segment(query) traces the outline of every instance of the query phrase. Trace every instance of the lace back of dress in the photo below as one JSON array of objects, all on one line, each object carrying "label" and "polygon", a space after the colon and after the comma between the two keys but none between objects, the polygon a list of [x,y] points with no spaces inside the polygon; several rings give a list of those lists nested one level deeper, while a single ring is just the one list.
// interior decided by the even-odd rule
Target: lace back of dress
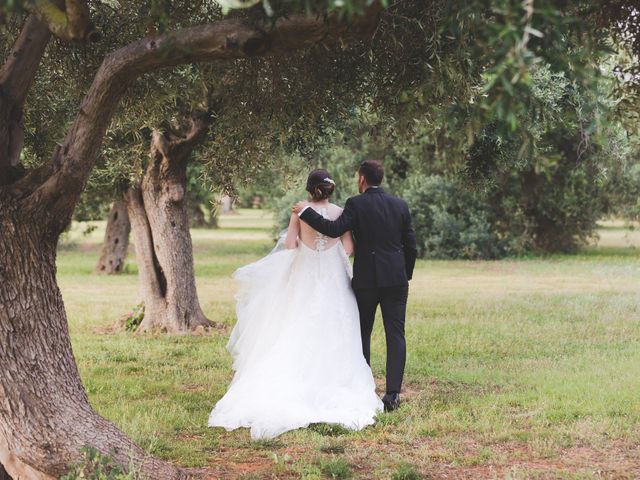
[{"label": "lace back of dress", "polygon": [[[318,251],[324,251],[326,248],[328,240],[327,237],[319,232],[317,232],[314,240],[315,250]],[[319,212],[324,218],[328,218],[328,211],[326,207],[320,209]]]}]

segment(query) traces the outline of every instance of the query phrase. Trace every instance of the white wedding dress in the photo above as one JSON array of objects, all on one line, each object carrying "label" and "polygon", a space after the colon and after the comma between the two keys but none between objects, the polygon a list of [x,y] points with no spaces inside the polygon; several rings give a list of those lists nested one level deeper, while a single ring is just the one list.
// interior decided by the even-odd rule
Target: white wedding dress
[{"label": "white wedding dress", "polygon": [[331,240],[317,233],[313,249],[299,241],[297,249],[276,251],[258,261],[237,270],[234,275],[239,284],[237,298],[237,321],[227,346],[232,355],[235,374],[226,394],[215,406],[209,417],[209,426],[230,430],[242,427],[250,427],[252,439],[271,438],[290,430],[301,428],[313,423],[339,424],[350,429],[358,430],[374,423],[376,414],[382,410],[382,403],[376,394],[372,373],[362,354],[358,307],[350,285],[351,265],[341,242],[329,244]]}]

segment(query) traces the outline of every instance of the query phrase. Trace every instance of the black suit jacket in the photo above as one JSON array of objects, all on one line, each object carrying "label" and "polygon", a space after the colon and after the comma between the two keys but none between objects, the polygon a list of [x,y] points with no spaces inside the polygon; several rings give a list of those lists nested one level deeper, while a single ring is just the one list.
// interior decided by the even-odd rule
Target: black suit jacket
[{"label": "black suit jacket", "polygon": [[394,287],[407,285],[412,276],[417,254],[415,236],[408,207],[405,201],[388,194],[380,187],[374,187],[359,195],[348,199],[341,216],[333,221],[326,219],[311,208],[307,208],[299,218],[321,233],[336,239],[349,230],[353,233],[355,241],[354,264],[354,274],[352,285],[354,289]]}]

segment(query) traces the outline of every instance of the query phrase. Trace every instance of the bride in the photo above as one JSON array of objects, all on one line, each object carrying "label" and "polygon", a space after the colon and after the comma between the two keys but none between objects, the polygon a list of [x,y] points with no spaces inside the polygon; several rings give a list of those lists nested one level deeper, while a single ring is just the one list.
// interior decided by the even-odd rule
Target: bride
[{"label": "bride", "polygon": [[[372,373],[362,353],[358,308],[350,283],[352,272],[348,257],[353,251],[353,240],[349,231],[340,239],[332,239],[320,234],[304,223],[294,214],[291,218],[283,249],[276,248],[271,254],[254,263],[241,268],[234,275],[239,284],[237,298],[237,321],[227,346],[232,355],[235,374],[226,394],[215,406],[209,417],[209,426],[230,430],[242,427],[250,428],[252,438],[271,438],[290,430],[306,427],[312,423],[331,423],[358,430],[374,423],[376,414],[382,410],[382,403],[376,394]],[[328,202],[336,184],[325,170],[315,170],[308,176],[307,187],[313,208],[328,219],[335,219],[342,213],[342,208]]]}]

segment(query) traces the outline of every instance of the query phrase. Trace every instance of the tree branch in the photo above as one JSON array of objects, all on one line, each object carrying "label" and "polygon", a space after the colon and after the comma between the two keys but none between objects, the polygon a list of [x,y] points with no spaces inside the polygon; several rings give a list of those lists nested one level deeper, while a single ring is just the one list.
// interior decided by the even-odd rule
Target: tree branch
[{"label": "tree branch", "polygon": [[[39,65],[52,32],[63,40],[82,40],[88,37],[93,31],[90,23],[88,7],[85,0],[80,1],[76,0],[36,0],[22,3],[30,13],[6,61],[0,69],[0,185],[11,184],[23,174],[18,164],[24,141],[23,112],[25,99],[31,87]],[[66,11],[61,8],[66,5]]]},{"label": "tree branch", "polygon": [[50,33],[47,28],[35,15],[31,14],[27,19],[6,61],[0,69],[0,185],[4,183],[10,183],[12,174],[19,162],[24,137],[22,119],[25,99],[34,79],[43,54],[50,38]]},{"label": "tree branch", "polygon": [[268,56],[283,55],[322,42],[368,37],[376,25],[382,8],[377,3],[366,11],[364,16],[354,18],[351,23],[340,19],[335,15],[311,17],[299,15],[279,19],[266,31],[244,20],[228,19],[211,24],[187,28],[165,34],[153,39],[142,39],[110,54],[100,67],[62,146],[53,158],[54,174],[34,191],[26,205],[37,209],[46,207],[56,225],[51,227],[62,230],[68,222],[78,198],[94,165],[102,140],[118,102],[127,87],[140,75],[162,68],[188,63],[244,58],[252,56]]},{"label": "tree branch", "polygon": [[181,129],[171,133],[159,134],[165,137],[169,137],[170,139],[166,156],[176,161],[181,161],[189,157],[194,148],[205,139],[211,122],[207,115],[202,112],[194,112],[186,118]]},{"label": "tree branch", "polygon": [[14,102],[23,103],[26,97],[36,73],[40,61],[50,37],[50,33],[44,24],[32,13],[27,19],[7,58],[0,70],[0,84],[3,94],[10,96]]},{"label": "tree branch", "polygon": [[150,157],[154,167],[164,174],[174,174],[184,168],[190,160],[194,148],[205,141],[211,124],[215,116],[220,114],[222,108],[223,86],[212,92],[205,88],[203,101],[199,104],[181,122],[167,125],[163,131],[159,129],[154,129],[151,140]]},{"label": "tree branch", "polygon": [[206,90],[204,94],[204,99],[191,113],[186,119],[182,127],[178,132],[178,136],[173,138],[171,147],[173,157],[180,160],[188,158],[195,147],[206,140],[207,134],[215,116],[220,115],[222,108],[224,87],[221,87],[213,92]]},{"label": "tree branch", "polygon": [[65,41],[84,41],[86,40],[97,41],[99,36],[93,28],[90,19],[89,7],[86,0],[65,0],[63,10],[61,0],[56,1],[46,0],[34,0],[36,1],[24,2],[24,7],[29,11],[36,14],[42,20],[46,23],[50,31],[59,38]]}]

